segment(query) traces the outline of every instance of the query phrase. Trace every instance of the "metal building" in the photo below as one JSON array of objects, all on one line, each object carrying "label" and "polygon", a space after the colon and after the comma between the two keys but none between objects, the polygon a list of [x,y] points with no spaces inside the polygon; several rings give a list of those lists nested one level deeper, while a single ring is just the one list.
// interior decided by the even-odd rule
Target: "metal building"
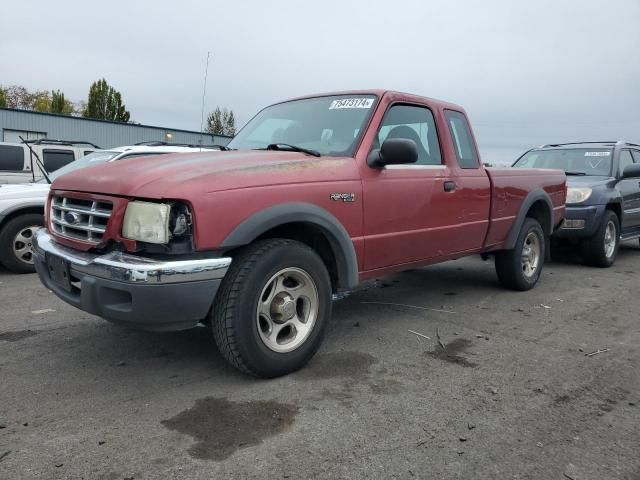
[{"label": "metal building", "polygon": [[6,108],[0,108],[0,141],[20,143],[18,136],[22,136],[25,140],[43,138],[82,141],[90,142],[104,148],[110,148],[119,146],[130,145],[141,142],[158,141],[199,145],[202,140],[202,145],[210,145],[214,144],[225,145],[230,141],[231,137],[178,129],[84,118],[65,115],[37,112]]}]

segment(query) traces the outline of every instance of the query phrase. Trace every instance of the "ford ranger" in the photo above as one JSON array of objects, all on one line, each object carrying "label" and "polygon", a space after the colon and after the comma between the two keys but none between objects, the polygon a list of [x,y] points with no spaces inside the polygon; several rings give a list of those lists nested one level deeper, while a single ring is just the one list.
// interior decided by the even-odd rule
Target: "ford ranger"
[{"label": "ford ranger", "polygon": [[187,329],[201,323],[209,325],[218,348],[229,363],[244,372],[265,378],[283,375],[301,367],[317,352],[330,317],[333,293],[386,274],[475,254],[494,255],[497,275],[504,287],[526,291],[535,285],[542,270],[548,239],[563,218],[566,190],[564,172],[557,170],[483,168],[465,111],[457,105],[403,93],[387,91],[358,91],[305,97],[272,105],[259,112],[231,141],[226,152],[191,154],[107,163],[58,177],[53,183],[47,206],[47,229],[36,231],[34,259],[41,281],[63,300],[85,311],[132,328],[161,331]]}]

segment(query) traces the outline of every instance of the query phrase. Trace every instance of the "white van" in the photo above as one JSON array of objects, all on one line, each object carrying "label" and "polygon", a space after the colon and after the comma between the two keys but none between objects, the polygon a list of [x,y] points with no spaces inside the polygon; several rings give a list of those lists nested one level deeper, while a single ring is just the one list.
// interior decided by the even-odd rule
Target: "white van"
[{"label": "white van", "polygon": [[[23,143],[0,142],[0,184],[10,184],[34,182],[43,178],[42,172],[38,166],[35,157],[33,159],[29,147]],[[79,142],[44,139],[26,141],[42,161],[47,172],[52,172],[74,161],[99,149],[96,145],[86,142]]]}]

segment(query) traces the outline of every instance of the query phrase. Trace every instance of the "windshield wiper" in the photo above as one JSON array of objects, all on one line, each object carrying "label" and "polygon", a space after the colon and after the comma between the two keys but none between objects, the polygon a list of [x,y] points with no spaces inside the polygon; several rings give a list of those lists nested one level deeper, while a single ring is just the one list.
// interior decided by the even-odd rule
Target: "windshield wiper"
[{"label": "windshield wiper", "polygon": [[565,171],[565,175],[570,176],[586,176],[587,174],[583,172],[567,171]]},{"label": "windshield wiper", "polygon": [[304,153],[317,157],[321,157],[321,154],[317,151],[305,148],[290,144],[284,143],[275,143],[269,144],[266,148],[266,150],[271,150],[292,151]]}]

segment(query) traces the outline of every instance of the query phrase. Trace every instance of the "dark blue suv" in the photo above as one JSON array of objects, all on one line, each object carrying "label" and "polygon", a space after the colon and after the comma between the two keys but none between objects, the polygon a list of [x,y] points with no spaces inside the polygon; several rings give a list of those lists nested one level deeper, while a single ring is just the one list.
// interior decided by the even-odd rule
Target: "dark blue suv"
[{"label": "dark blue suv", "polygon": [[568,191],[567,195],[565,220],[552,239],[555,243],[566,241],[581,245],[586,263],[600,267],[608,267],[613,264],[618,252],[620,240],[640,238],[640,145],[620,141],[616,142],[589,142],[546,145],[527,151],[512,166],[518,168],[551,168],[564,170],[567,176]]}]

